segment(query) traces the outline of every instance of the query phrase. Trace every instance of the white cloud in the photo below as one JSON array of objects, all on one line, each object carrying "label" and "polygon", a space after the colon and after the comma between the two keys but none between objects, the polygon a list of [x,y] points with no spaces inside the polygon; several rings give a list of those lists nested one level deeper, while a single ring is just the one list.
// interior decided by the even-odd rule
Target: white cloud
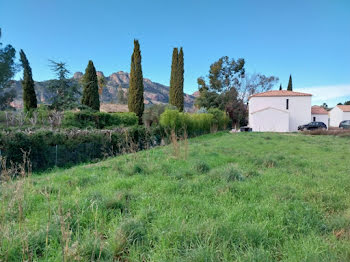
[{"label": "white cloud", "polygon": [[338,102],[343,102],[344,98],[349,97],[350,97],[350,84],[346,84],[344,85],[340,85],[320,86],[308,87],[296,89],[294,90],[300,92],[309,93],[313,95],[312,100],[314,104],[325,102],[330,105],[331,104],[336,103],[335,100],[338,100]]}]

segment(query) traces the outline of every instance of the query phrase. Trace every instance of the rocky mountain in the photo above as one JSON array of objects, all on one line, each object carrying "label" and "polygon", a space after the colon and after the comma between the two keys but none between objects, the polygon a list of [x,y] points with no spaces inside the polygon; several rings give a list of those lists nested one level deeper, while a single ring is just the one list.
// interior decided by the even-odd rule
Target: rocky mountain
[{"label": "rocky mountain", "polygon": [[[102,93],[102,103],[118,103],[117,98],[117,89],[120,85],[125,93],[129,87],[129,82],[130,78],[129,73],[121,71],[114,73],[109,76],[104,76],[103,72],[98,71],[96,75],[105,77],[105,86]],[[152,81],[150,79],[144,78],[144,98],[145,104],[154,104],[169,103],[169,87]],[[52,96],[51,92],[48,88],[50,81],[35,82],[35,88],[37,96],[38,102],[41,103],[49,104]],[[12,105],[18,108],[22,106],[22,89],[20,81],[14,81],[12,87],[16,89],[17,96]],[[195,96],[191,95],[185,94],[185,108],[192,108],[194,103]],[[70,80],[79,82],[83,75],[83,72],[76,72]]]}]

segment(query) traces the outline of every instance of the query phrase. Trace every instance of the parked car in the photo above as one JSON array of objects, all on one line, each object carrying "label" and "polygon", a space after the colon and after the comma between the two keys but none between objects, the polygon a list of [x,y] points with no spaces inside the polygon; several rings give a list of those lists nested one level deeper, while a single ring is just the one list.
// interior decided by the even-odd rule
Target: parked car
[{"label": "parked car", "polygon": [[339,128],[344,129],[350,129],[350,120],[345,120],[341,122],[340,121]]},{"label": "parked car", "polygon": [[321,129],[326,130],[327,128],[326,124],[325,124],[322,122],[311,122],[305,125],[302,125],[298,126],[298,130],[304,131],[308,130],[312,130]]},{"label": "parked car", "polygon": [[240,132],[252,132],[252,128],[251,128],[247,126],[242,126],[244,127],[240,127]]}]

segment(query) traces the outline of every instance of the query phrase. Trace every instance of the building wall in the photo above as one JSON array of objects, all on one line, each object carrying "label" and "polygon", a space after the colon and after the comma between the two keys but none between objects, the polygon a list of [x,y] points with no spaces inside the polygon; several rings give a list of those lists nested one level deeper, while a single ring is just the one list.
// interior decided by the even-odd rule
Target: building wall
[{"label": "building wall", "polygon": [[329,125],[328,120],[328,113],[327,115],[325,114],[312,114],[311,117],[311,121],[314,121],[314,117],[315,117],[315,121],[320,122],[322,122],[326,124],[328,129],[328,123]]},{"label": "building wall", "polygon": [[350,120],[350,112],[343,112],[343,120]]},{"label": "building wall", "polygon": [[[251,113],[265,108],[270,107],[286,111],[289,113],[289,131],[297,131],[297,126],[309,123],[311,118],[311,96],[287,96],[285,97],[251,97],[249,101],[249,125],[254,129],[250,122],[251,117]],[[290,108],[286,109],[286,99],[289,99],[289,107]]]},{"label": "building wall", "polygon": [[336,106],[330,112],[330,126],[333,127],[338,127],[340,122],[345,119],[344,118],[343,113],[344,113],[341,109]]},{"label": "building wall", "polygon": [[250,118],[252,130],[257,132],[261,131],[266,132],[288,132],[289,130],[289,113],[285,111],[278,110],[273,108],[269,108],[264,110],[253,113]]}]

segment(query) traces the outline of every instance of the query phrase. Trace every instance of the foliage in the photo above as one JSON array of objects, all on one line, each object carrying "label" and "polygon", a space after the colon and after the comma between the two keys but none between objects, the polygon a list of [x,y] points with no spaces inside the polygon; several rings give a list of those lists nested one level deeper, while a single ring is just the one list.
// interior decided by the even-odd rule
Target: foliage
[{"label": "foliage", "polygon": [[176,132],[181,134],[185,129],[189,136],[194,136],[209,133],[214,126],[217,130],[223,130],[227,128],[228,119],[224,112],[217,109],[211,109],[211,113],[192,114],[188,113],[180,112],[178,110],[170,109],[166,109],[164,113],[160,117],[160,125],[168,131],[171,130],[175,130]]},{"label": "foliage", "polygon": [[134,40],[134,50],[131,59],[130,80],[129,84],[128,103],[128,107],[130,112],[134,112],[138,116],[140,125],[142,122],[142,117],[144,109],[144,100],[143,93],[144,91],[143,78],[141,62],[141,55],[140,46],[138,40]]},{"label": "foliage", "polygon": [[290,75],[288,84],[287,89],[289,91],[293,91],[292,80],[292,76]]},{"label": "foliage", "polygon": [[281,92],[282,88],[282,84],[281,83],[279,89]]},{"label": "foliage", "polygon": [[99,111],[100,107],[99,92],[98,81],[97,77],[96,70],[92,61],[90,59],[84,75],[82,79],[83,89],[82,104],[87,106],[95,110]]},{"label": "foliage", "polygon": [[98,87],[99,87],[98,91],[99,95],[102,95],[103,91],[103,87],[104,88],[106,84],[106,80],[104,76],[103,75],[99,75],[97,76],[98,82]]},{"label": "foliage", "polygon": [[30,66],[29,62],[23,50],[21,48],[20,52],[20,56],[21,64],[23,68],[23,78],[22,82],[23,94],[23,102],[24,110],[27,111],[37,108],[37,100],[34,85],[34,81],[32,77],[32,70]]},{"label": "foliage", "polygon": [[[8,87],[11,85],[11,80],[14,76],[18,70],[18,67],[15,61],[16,52],[12,45],[8,45],[2,48],[2,44],[0,41],[0,110],[3,110],[11,108],[10,104],[16,96],[15,90],[11,89],[9,91]],[[1,27],[0,29],[0,39],[1,37]]]},{"label": "foliage", "polygon": [[117,103],[120,104],[127,104],[128,102],[128,91],[124,92],[122,87],[120,84],[119,87],[117,89]]},{"label": "foliage", "polygon": [[64,114],[64,118],[62,124],[63,127],[69,127],[86,128],[88,127],[100,129],[107,128],[122,126],[129,126],[137,124],[138,120],[137,116],[133,113],[129,112],[121,113],[108,113],[92,111],[86,110],[76,112],[66,111]]},{"label": "foliage", "polygon": [[184,56],[182,47],[181,47],[179,52],[177,48],[173,49],[172,63],[171,68],[171,76],[170,83],[169,96],[169,100],[170,104],[177,107],[179,111],[183,111],[184,105],[184,95],[183,91],[184,75]]},{"label": "foliage", "polygon": [[133,152],[160,144],[163,134],[160,128],[147,129],[139,125],[127,128],[120,128],[102,131],[98,130],[62,130],[58,131],[40,130],[31,133],[17,131],[8,134],[0,133],[0,149],[3,157],[7,158],[7,164],[14,163],[21,163],[23,159],[23,152],[30,152],[29,157],[33,170],[43,170],[55,166],[66,167],[79,163],[101,159],[107,156]]},{"label": "foliage", "polygon": [[176,107],[171,106],[163,104],[155,104],[146,107],[143,116],[143,123],[147,126],[158,125],[159,123],[160,118],[161,114],[165,111],[166,108],[170,108],[175,109]]},{"label": "foliage", "polygon": [[222,111],[216,108],[212,108],[208,110],[208,113],[213,115],[212,125],[213,125],[222,130],[226,128],[229,122],[229,117]]},{"label": "foliage", "polygon": [[255,93],[270,90],[279,79],[273,76],[268,77],[261,74],[248,75],[245,71],[245,61],[241,58],[236,61],[235,59],[230,59],[226,56],[221,58],[210,66],[209,74],[207,80],[202,77],[197,80],[199,88],[200,96],[196,98],[196,103],[197,107],[216,108],[226,111],[231,119],[232,125],[243,124],[247,121],[247,112],[246,103],[249,96]]},{"label": "foliage", "polygon": [[68,77],[70,73],[65,62],[57,62],[50,60],[50,64],[52,71],[57,75],[57,79],[50,81],[48,88],[52,90],[54,95],[51,100],[50,108],[57,110],[62,111],[66,109],[72,109],[78,107],[78,96],[81,95],[78,83],[70,81]]}]

